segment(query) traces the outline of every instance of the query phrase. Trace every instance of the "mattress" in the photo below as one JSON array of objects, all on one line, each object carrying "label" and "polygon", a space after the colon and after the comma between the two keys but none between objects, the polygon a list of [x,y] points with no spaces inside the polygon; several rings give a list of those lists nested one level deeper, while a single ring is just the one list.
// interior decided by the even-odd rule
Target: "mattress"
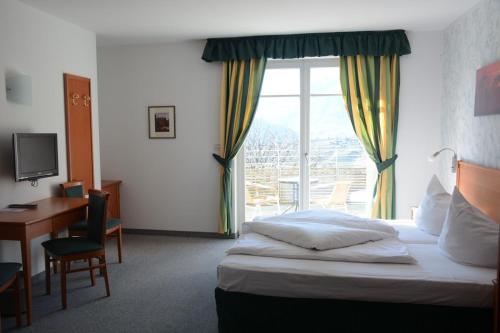
[{"label": "mattress", "polygon": [[[242,255],[229,255],[223,259],[218,268],[219,287],[225,291],[240,292],[259,295],[302,298],[324,298],[365,301],[424,304],[483,308],[492,306],[493,280],[496,276],[496,270],[462,265],[452,261],[440,253],[436,244],[407,243],[410,253],[418,262],[414,265],[388,264],[377,264],[290,259]],[[407,236],[415,236],[420,234],[410,230]]]}]

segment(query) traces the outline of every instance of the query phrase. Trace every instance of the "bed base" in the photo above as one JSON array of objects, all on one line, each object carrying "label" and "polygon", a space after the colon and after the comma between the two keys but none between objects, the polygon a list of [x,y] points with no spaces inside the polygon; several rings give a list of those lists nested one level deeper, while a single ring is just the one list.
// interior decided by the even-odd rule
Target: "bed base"
[{"label": "bed base", "polygon": [[469,308],[429,305],[338,300],[332,299],[309,299],[266,296],[226,291],[216,287],[215,294],[217,308],[219,333],[234,332],[323,332],[372,332],[425,333],[433,332],[474,333],[492,333],[493,323],[493,310],[482,308]]}]

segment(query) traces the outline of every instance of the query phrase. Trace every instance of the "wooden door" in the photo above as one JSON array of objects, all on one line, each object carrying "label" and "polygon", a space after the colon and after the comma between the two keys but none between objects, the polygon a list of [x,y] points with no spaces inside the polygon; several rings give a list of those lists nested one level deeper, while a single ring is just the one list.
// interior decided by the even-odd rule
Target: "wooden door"
[{"label": "wooden door", "polygon": [[67,157],[68,177],[69,181],[79,180],[84,182],[85,193],[90,188],[94,188],[93,162],[92,123],[91,92],[91,79],[64,73],[65,102],[66,130]]}]

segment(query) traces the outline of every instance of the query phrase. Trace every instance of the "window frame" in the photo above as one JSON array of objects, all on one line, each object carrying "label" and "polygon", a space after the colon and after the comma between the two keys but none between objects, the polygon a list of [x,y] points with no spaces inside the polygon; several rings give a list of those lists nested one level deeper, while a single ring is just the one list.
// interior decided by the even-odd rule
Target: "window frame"
[{"label": "window frame", "polygon": [[[319,58],[287,59],[268,59],[266,69],[297,68],[300,70],[300,86],[299,95],[264,95],[258,97],[300,97],[300,159],[299,174],[300,184],[306,184],[299,187],[299,210],[308,209],[310,201],[309,194],[309,163],[308,161],[310,149],[310,98],[316,96],[340,96],[343,94],[311,94],[310,85],[310,74],[312,68],[325,67],[339,67],[339,57],[323,57]],[[233,202],[236,231],[241,230],[242,223],[245,222],[245,198],[244,145],[243,145],[233,161],[235,161],[233,177]]]}]

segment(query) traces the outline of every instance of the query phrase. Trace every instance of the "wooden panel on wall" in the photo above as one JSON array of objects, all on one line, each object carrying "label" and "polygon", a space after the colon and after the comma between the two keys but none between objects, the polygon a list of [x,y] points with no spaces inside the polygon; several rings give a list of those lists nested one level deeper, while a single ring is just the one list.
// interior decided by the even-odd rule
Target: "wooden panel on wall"
[{"label": "wooden panel on wall", "polygon": [[67,155],[68,181],[79,180],[84,182],[85,191],[94,187],[93,158],[92,127],[91,88],[91,79],[64,73],[65,102],[66,130]]}]

